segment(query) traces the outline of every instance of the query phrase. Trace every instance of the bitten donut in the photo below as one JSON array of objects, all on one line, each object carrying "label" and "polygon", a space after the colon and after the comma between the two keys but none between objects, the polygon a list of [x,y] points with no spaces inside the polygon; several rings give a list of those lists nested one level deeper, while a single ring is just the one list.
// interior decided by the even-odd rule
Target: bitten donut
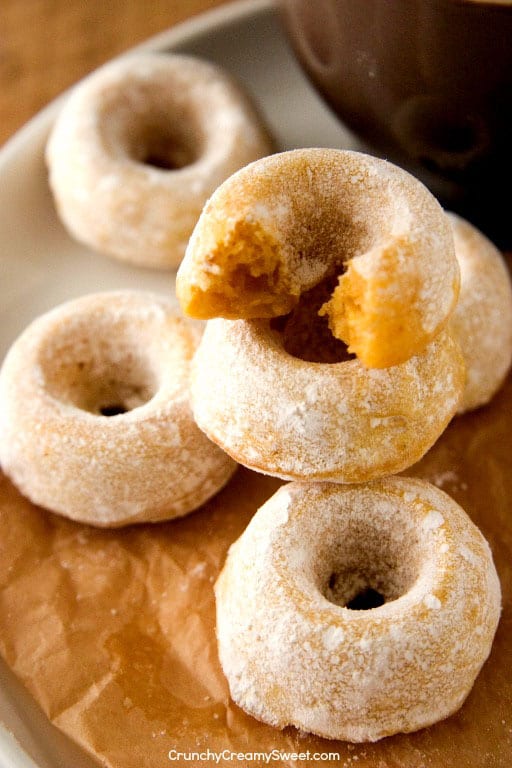
[{"label": "bitten donut", "polygon": [[217,634],[220,659],[234,702],[256,718],[280,729],[290,725],[321,736],[355,742],[374,741],[393,734],[417,730],[449,716],[462,705],[488,655],[500,615],[500,586],[488,544],[466,514],[451,498],[425,481],[392,477],[359,487],[304,483],[285,484],[256,514],[241,537],[232,547],[216,584]]},{"label": "bitten donut", "polygon": [[367,367],[384,367],[399,364],[422,351],[445,325],[458,297],[459,275],[449,223],[436,200],[419,181],[392,164],[361,153],[330,149],[301,149],[278,154],[256,161],[230,177],[211,197],[196,226],[177,276],[177,293],[185,313],[200,318],[254,319],[286,315],[298,304],[300,296],[333,275],[340,277],[320,312],[328,315],[330,328]]},{"label": "bitten donut", "polygon": [[461,273],[461,287],[458,303],[450,321],[450,327],[460,345],[467,369],[467,382],[458,412],[462,413],[488,403],[501,386],[512,362],[512,287],[509,273],[502,256],[495,246],[477,229],[464,219],[450,213],[448,215],[453,231],[456,253]]},{"label": "bitten donut", "polygon": [[192,407],[197,424],[215,442],[239,462],[255,470],[286,479],[330,480],[347,483],[361,482],[403,470],[419,459],[437,439],[455,413],[464,387],[465,371],[460,349],[445,330],[421,353],[400,365],[384,369],[365,369],[357,359],[331,363],[317,363],[297,358],[285,350],[283,334],[274,328],[268,320],[236,321],[217,319],[209,321],[194,360],[191,383]]},{"label": "bitten donut", "polygon": [[60,217],[72,236],[98,251],[138,265],[160,268],[176,267],[183,256],[188,239],[206,200],[221,182],[240,167],[271,151],[269,138],[248,98],[228,75],[212,64],[188,56],[163,54],[133,54],[101,68],[75,87],[60,113],[50,136],[46,153],[51,186]]},{"label": "bitten donut", "polygon": [[201,333],[195,325],[179,317],[168,300],[142,292],[125,291],[90,295],[64,304],[34,321],[14,343],[7,355],[0,373],[0,463],[4,472],[31,501],[70,518],[100,526],[118,526],[135,522],[171,519],[195,509],[225,485],[236,465],[195,426],[189,403],[189,366]]}]

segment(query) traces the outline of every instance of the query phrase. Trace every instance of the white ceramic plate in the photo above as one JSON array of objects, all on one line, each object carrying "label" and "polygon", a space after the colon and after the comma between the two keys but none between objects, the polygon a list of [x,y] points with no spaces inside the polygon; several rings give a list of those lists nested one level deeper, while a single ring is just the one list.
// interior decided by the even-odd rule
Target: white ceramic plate
[{"label": "white ceramic plate", "polygon": [[[64,300],[93,291],[133,287],[168,292],[173,291],[174,276],[126,266],[95,254],[70,239],[57,218],[48,187],[43,154],[48,131],[60,106],[57,99],[20,131],[0,152],[0,360],[18,333],[36,316]],[[313,91],[295,63],[283,35],[277,13],[269,0],[245,0],[225,6],[171,29],[139,46],[139,50],[171,50],[189,53],[214,61],[233,73],[253,95],[281,149],[304,146],[355,147],[355,141],[337,122]],[[0,661],[0,720],[7,728],[0,727],[0,768],[90,768],[96,764],[51,724],[4,663]]]}]

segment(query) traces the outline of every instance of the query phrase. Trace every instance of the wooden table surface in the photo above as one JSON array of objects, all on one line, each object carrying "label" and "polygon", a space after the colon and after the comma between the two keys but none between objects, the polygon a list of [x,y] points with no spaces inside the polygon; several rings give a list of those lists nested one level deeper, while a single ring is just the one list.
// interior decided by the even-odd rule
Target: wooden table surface
[{"label": "wooden table surface", "polygon": [[149,3],[139,0],[0,0],[0,145],[50,100],[83,76],[112,57],[151,36],[191,16],[226,2],[226,0],[153,0]]}]

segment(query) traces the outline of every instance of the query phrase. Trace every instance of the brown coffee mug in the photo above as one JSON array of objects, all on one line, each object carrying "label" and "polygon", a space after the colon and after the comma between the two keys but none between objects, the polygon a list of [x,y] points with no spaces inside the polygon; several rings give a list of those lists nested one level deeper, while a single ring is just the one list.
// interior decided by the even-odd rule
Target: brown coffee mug
[{"label": "brown coffee mug", "polygon": [[445,206],[457,211],[472,221],[503,247],[512,247],[512,0],[498,2],[471,0],[291,0],[282,0],[283,17],[294,51],[315,86],[339,116],[364,142],[363,147],[400,165],[421,179]]}]

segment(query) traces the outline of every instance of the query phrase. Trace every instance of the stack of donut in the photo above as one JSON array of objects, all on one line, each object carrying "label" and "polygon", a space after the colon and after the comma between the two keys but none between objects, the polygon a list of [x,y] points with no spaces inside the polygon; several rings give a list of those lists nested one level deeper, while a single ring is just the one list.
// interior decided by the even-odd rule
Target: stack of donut
[{"label": "stack of donut", "polygon": [[71,96],[54,128],[47,149],[51,185],[62,220],[75,238],[117,258],[148,266],[177,266],[199,215],[177,277],[177,292],[185,314],[207,321],[206,330],[177,314],[170,302],[152,294],[124,291],[87,296],[67,303],[36,320],[11,347],[0,373],[0,460],[3,470],[31,501],[79,521],[105,526],[170,519],[194,510],[227,483],[238,463],[289,481],[258,512],[230,553],[216,586],[218,649],[234,701],[258,719],[281,728],[290,724],[326,737],[362,741],[419,729],[449,715],[462,704],[490,650],[500,611],[500,586],[487,542],[459,506],[441,491],[422,481],[391,476],[422,458],[455,414],[486,403],[500,386],[512,360],[512,289],[496,249],[467,223],[446,215],[421,183],[391,164],[359,153],[319,149],[297,150],[255,160],[270,151],[267,135],[237,87],[213,66],[184,57],[147,56],[126,58],[91,77]]},{"label": "stack of donut", "polygon": [[177,291],[185,314],[210,320],[195,359],[192,389],[193,412],[200,428],[237,461],[253,469],[288,479],[357,483],[404,470],[420,459],[438,438],[455,413],[487,402],[501,384],[512,359],[512,294],[506,269],[498,251],[470,225],[452,216],[450,220],[427,190],[406,172],[386,162],[360,153],[310,148],[273,155],[245,167],[217,189],[199,219],[177,277]]},{"label": "stack of donut", "polygon": [[414,464],[438,438],[454,415],[486,403],[503,382],[512,358],[512,292],[508,274],[496,249],[468,223],[447,215],[419,182],[389,163],[358,153],[310,148],[273,155],[240,170],[217,189],[199,218],[177,277],[177,292],[185,313],[209,321],[193,362],[191,393],[194,416],[200,428],[237,461],[258,471],[293,481],[279,490],[258,512],[231,550],[216,585],[218,653],[235,702],[254,717],[280,728],[291,725],[322,736],[360,742],[423,728],[459,709],[489,653],[500,614],[500,586],[487,542],[461,508],[444,493],[424,481],[389,476]]}]

